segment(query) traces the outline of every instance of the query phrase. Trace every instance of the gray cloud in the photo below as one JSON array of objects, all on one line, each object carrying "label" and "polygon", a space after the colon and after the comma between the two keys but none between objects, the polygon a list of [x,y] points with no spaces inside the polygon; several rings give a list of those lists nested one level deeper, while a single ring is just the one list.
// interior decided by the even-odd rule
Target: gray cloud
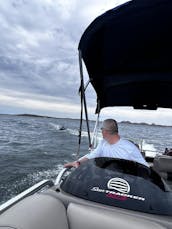
[{"label": "gray cloud", "polygon": [[35,1],[31,0],[11,1],[6,0],[0,7],[1,16],[0,17],[2,35],[0,39],[0,48],[1,52],[0,61],[0,83],[2,87],[19,91],[38,93],[47,95],[62,96],[66,95],[66,99],[71,99],[74,95],[75,88],[79,86],[79,82],[77,60],[77,39],[74,30],[70,27],[71,12],[70,11],[72,6],[66,9],[64,5],[59,3],[61,1]]},{"label": "gray cloud", "polygon": [[[77,91],[79,86],[79,72],[77,50],[78,43],[81,35],[90,20],[89,9],[83,8],[82,4],[87,5],[89,1],[81,3],[80,1],[71,1],[31,0],[5,0],[0,6],[0,27],[2,36],[0,38],[0,86],[8,91],[8,95],[15,96],[15,91],[23,93],[30,98],[34,98],[33,94],[56,97],[63,99],[63,102],[70,103],[78,103],[79,99],[77,95]],[[92,104],[95,98],[90,90],[88,94]],[[95,6],[100,3],[95,1]]]},{"label": "gray cloud", "polygon": [[[69,116],[74,114],[79,116],[79,99],[77,92],[79,85],[79,75],[78,56],[77,49],[80,38],[85,29],[88,25],[96,16],[117,5],[127,0],[93,0],[95,1],[87,0],[32,0],[7,0],[1,1],[0,8],[0,113],[22,113],[29,112],[64,117],[65,111]],[[91,87],[87,90],[88,104],[92,112],[94,112],[96,97]],[[131,118],[134,117],[134,111]]]}]

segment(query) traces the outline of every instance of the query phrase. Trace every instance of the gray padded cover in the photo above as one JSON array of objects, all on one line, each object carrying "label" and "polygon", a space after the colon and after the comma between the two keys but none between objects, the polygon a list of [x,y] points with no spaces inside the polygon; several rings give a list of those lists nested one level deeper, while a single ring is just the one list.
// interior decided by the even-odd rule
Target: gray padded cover
[{"label": "gray padded cover", "polygon": [[154,159],[154,166],[155,170],[159,171],[160,172],[171,172],[172,174],[172,156],[160,155],[161,156],[156,156]]},{"label": "gray padded cover", "polygon": [[69,221],[69,225],[70,229],[106,229],[138,229],[143,229],[147,228],[156,229],[164,229],[166,228],[156,223],[143,219],[119,213],[114,213],[110,211],[83,205],[76,204],[70,203],[67,212],[68,217]]},{"label": "gray padded cover", "polygon": [[21,229],[68,229],[68,224],[66,214],[66,210],[64,206],[61,201],[51,196],[39,194],[36,194],[26,198],[18,203],[17,204],[6,211],[1,215],[0,216],[0,228],[6,229],[10,228]]}]

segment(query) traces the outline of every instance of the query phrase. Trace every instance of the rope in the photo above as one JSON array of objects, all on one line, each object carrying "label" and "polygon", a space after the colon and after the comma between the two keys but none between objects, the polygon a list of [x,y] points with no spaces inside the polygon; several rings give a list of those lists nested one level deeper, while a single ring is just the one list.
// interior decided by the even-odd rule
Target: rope
[{"label": "rope", "polygon": [[79,157],[80,150],[81,140],[82,131],[83,117],[83,105],[82,92],[81,93],[81,97],[80,95],[81,100],[81,104],[80,119],[79,133],[78,137],[79,141],[78,139],[78,148],[76,156],[77,156],[77,160]]}]

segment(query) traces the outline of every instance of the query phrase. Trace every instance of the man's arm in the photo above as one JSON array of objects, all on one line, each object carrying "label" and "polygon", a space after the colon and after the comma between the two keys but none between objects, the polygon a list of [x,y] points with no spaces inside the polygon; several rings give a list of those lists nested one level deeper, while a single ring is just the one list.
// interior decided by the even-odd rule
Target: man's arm
[{"label": "man's arm", "polygon": [[74,167],[76,168],[80,166],[80,164],[90,159],[92,159],[96,157],[99,157],[102,151],[102,145],[103,141],[101,141],[98,145],[96,149],[95,149],[90,153],[89,153],[85,156],[81,157],[78,161],[71,162],[64,165],[65,168],[69,168]]},{"label": "man's arm", "polygon": [[84,157],[82,158],[77,161],[71,162],[64,164],[65,169],[66,168],[70,168],[73,167],[77,168],[81,165],[80,164],[88,160],[88,158],[86,157]]}]

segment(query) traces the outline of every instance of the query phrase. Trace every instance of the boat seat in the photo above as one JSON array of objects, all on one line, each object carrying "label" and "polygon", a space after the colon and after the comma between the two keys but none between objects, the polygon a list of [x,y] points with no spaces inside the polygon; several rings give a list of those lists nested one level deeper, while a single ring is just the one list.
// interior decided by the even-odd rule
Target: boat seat
[{"label": "boat seat", "polygon": [[172,180],[172,156],[163,155],[159,155],[155,157],[153,162],[153,166],[154,170],[158,172],[165,180]]},{"label": "boat seat", "polygon": [[60,200],[49,195],[39,194],[35,194],[31,196],[24,199],[5,211],[0,215],[0,229],[95,229],[97,228],[102,229],[106,228],[107,229],[143,229],[147,228],[156,229],[166,229],[163,225],[152,221],[120,212],[116,212],[101,208],[82,204],[74,203],[70,202],[66,209]]},{"label": "boat seat", "polygon": [[66,209],[64,206],[61,201],[49,195],[35,194],[24,199],[5,211],[0,215],[0,229],[69,229],[67,219],[66,213]]},{"label": "boat seat", "polygon": [[74,203],[70,203],[67,210],[67,215],[70,229],[97,229],[95,228],[102,229],[139,229],[137,228],[142,229],[148,228],[155,229],[164,229],[166,228],[161,225],[156,223],[145,219],[139,218],[137,218],[133,216],[122,213],[116,212],[111,211],[90,206],[82,205]]}]

